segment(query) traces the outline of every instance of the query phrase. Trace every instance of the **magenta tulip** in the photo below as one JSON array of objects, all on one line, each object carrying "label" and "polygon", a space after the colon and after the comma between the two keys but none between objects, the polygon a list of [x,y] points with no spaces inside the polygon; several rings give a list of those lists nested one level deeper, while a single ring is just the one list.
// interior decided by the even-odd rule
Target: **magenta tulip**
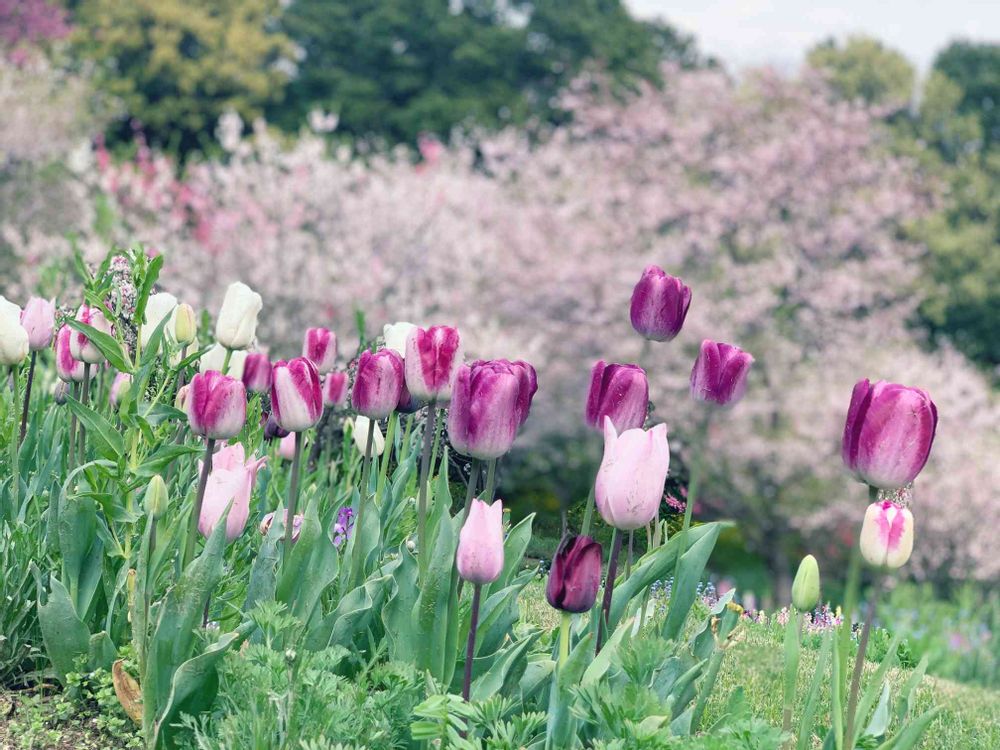
[{"label": "magenta tulip", "polygon": [[845,426],[842,444],[842,456],[847,467],[858,479],[870,485],[884,489],[894,489],[910,484],[924,467],[931,451],[937,424],[937,410],[928,393],[924,390],[881,381],[872,384],[867,378],[855,384]]},{"label": "magenta tulip", "polygon": [[[224,447],[214,454],[198,522],[198,531],[207,539],[231,502],[232,503],[226,523],[226,540],[232,542],[244,532],[249,516],[249,504],[258,471],[267,461],[266,457],[247,461],[242,443]],[[203,469],[199,460],[199,472]]]},{"label": "magenta tulip", "polygon": [[588,536],[577,536],[567,535],[561,542],[554,556],[546,588],[546,599],[551,606],[564,612],[579,613],[589,611],[594,605],[601,580],[603,555],[601,545]]},{"label": "magenta tulip", "polygon": [[406,385],[413,397],[423,401],[445,403],[450,400],[453,383],[463,359],[463,351],[459,332],[456,328],[445,326],[436,326],[426,329],[416,327],[409,332],[406,343],[405,366]]},{"label": "magenta tulip", "polygon": [[604,418],[609,417],[618,431],[642,427],[645,421],[648,409],[648,382],[644,370],[636,365],[624,364],[607,364],[602,360],[594,364],[585,415],[587,423],[592,429],[603,430]]},{"label": "magenta tulip", "polygon": [[630,531],[643,527],[655,518],[664,492],[664,484],[668,473],[670,457],[666,425],[661,423],[648,430],[633,428],[618,434],[609,416],[604,418],[605,448],[595,485],[595,498],[597,507],[602,517],[609,525],[621,530]]},{"label": "magenta tulip", "polygon": [[358,413],[375,420],[386,418],[398,405],[404,381],[404,366],[402,358],[393,350],[382,349],[374,353],[366,350],[360,355],[352,395],[352,406]]},{"label": "magenta tulip", "polygon": [[45,349],[52,343],[55,321],[55,308],[53,302],[37,297],[31,297],[22,311],[20,321],[22,326],[28,334],[29,347],[31,351],[40,351]]},{"label": "magenta tulip", "polygon": [[56,338],[55,353],[57,376],[65,382],[82,382],[84,378],[84,363],[73,357],[70,343],[74,332],[69,326],[65,325],[60,328]]},{"label": "magenta tulip", "polygon": [[260,352],[247,354],[243,364],[242,381],[248,392],[263,394],[270,391],[272,376],[272,367],[267,354]]},{"label": "magenta tulip", "polygon": [[468,517],[460,532],[457,554],[457,568],[461,577],[470,583],[482,585],[495,581],[502,571],[504,560],[502,513],[502,502],[498,500],[489,505],[476,498],[472,503]]},{"label": "magenta tulip", "polygon": [[330,408],[340,407],[345,403],[348,390],[349,378],[346,372],[338,371],[334,371],[327,374],[323,381],[323,402],[325,407]]},{"label": "magenta tulip", "polygon": [[754,360],[750,354],[735,346],[704,339],[690,377],[690,392],[693,400],[712,403],[722,406],[732,406],[741,400],[745,393],[748,373]]},{"label": "magenta tulip", "polygon": [[337,353],[337,338],[333,332],[325,328],[308,328],[305,336],[302,355],[312,361],[322,376],[330,372],[335,368]]},{"label": "magenta tulip", "polygon": [[[70,339],[70,349],[73,357],[85,363],[94,364],[102,362],[104,358],[100,351],[85,334],[74,330]],[[112,326],[100,309],[84,304],[79,309],[76,315],[76,320],[90,326],[100,332],[110,335],[112,331]]]},{"label": "magenta tulip", "polygon": [[273,416],[280,427],[291,432],[302,432],[314,426],[319,420],[322,414],[323,406],[322,391],[318,372],[314,364],[305,357],[299,357],[289,361],[280,361],[274,364],[272,371],[271,402]]},{"label": "magenta tulip", "polygon": [[642,276],[634,289],[631,301],[630,315],[633,328],[641,335],[648,339],[661,342],[671,340],[677,336],[683,326],[691,300],[691,289],[678,278],[668,275],[660,268],[651,264],[644,271]]},{"label": "magenta tulip", "polygon": [[246,419],[246,392],[242,382],[213,370],[196,374],[191,382],[185,405],[190,426],[193,432],[211,439],[226,439],[234,437],[242,430]]},{"label": "magenta tulip", "polygon": [[460,367],[454,384],[448,418],[449,437],[453,447],[464,455],[485,460],[498,458],[508,452],[512,446],[518,429],[526,416],[534,390],[534,369],[524,363],[511,363],[505,360],[479,361]]}]

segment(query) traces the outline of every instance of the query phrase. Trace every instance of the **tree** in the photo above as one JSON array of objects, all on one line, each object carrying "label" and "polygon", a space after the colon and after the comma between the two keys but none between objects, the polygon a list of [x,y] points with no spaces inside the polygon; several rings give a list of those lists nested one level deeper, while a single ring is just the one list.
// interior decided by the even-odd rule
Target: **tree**
[{"label": "tree", "polygon": [[979,118],[984,139],[983,150],[988,150],[1000,142],[1000,43],[978,43],[967,41],[955,41],[937,55],[933,68],[946,76],[957,84],[963,93],[957,109],[962,114],[970,113]]},{"label": "tree", "polygon": [[181,154],[211,145],[215,125],[223,113],[233,109],[249,120],[262,114],[266,104],[280,100],[287,76],[280,64],[293,50],[286,37],[272,28],[280,5],[276,0],[81,0],[75,11],[75,44],[80,55],[94,62],[97,86],[122,102],[122,115],[108,128],[112,141],[131,141],[137,128],[150,143]]},{"label": "tree", "polygon": [[829,39],[813,47],[807,55],[807,61],[810,66],[827,74],[830,85],[845,100],[859,99],[869,104],[887,105],[897,109],[907,105],[913,93],[915,80],[914,68],[903,54],[886,47],[876,39],[863,36],[851,36],[842,46],[833,39]]}]

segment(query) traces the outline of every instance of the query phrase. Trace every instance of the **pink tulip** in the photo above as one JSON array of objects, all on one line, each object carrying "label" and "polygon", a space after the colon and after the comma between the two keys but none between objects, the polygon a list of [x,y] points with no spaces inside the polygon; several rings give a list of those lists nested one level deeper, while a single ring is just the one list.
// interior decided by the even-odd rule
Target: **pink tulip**
[{"label": "pink tulip", "polygon": [[246,419],[246,392],[242,382],[213,370],[203,373],[197,373],[192,380],[186,402],[186,411],[192,431],[209,439],[226,439],[234,437],[242,430]]},{"label": "pink tulip", "polygon": [[595,491],[596,505],[603,519],[610,525],[618,529],[628,531],[640,528],[655,518],[663,495],[670,459],[666,425],[661,423],[648,430],[630,429],[618,434],[609,416],[604,418],[605,446],[603,459],[596,478]]},{"label": "pink tulip", "polygon": [[[231,501],[232,505],[226,523],[226,539],[231,543],[243,533],[249,517],[249,504],[258,471],[267,461],[266,457],[247,461],[242,444],[238,443],[223,448],[214,454],[198,525],[199,532],[207,539]],[[202,467],[199,460],[199,474]]]},{"label": "pink tulip", "polygon": [[118,372],[115,376],[109,391],[109,404],[116,409],[122,396],[130,388],[132,381],[132,376],[127,373],[122,373]]},{"label": "pink tulip", "polygon": [[845,464],[856,477],[867,484],[884,489],[895,489],[910,484],[922,470],[929,456],[935,435],[937,422],[937,410],[928,393],[924,390],[881,381],[871,384],[867,378],[855,384],[845,426],[842,444],[842,456]]},{"label": "pink tulip", "polygon": [[906,508],[889,500],[870,504],[867,508],[859,541],[860,551],[865,560],[872,566],[893,569],[899,568],[907,562],[911,556],[914,538],[912,513]]},{"label": "pink tulip", "polygon": [[358,413],[375,420],[386,418],[398,405],[404,382],[404,365],[401,357],[394,350],[382,349],[376,352],[364,351],[359,358],[352,396],[352,406]]},{"label": "pink tulip", "polygon": [[536,385],[533,367],[522,362],[512,363],[505,360],[477,361],[468,366],[462,364],[456,377],[448,418],[449,439],[455,449],[464,455],[485,460],[498,458],[511,449],[518,429],[525,420]]},{"label": "pink tulip", "polygon": [[[85,363],[94,364],[102,362],[104,358],[100,351],[85,334],[74,330],[70,340],[70,349],[73,357]],[[100,309],[84,304],[79,309],[76,315],[76,320],[92,327],[100,332],[111,335],[112,331],[112,326]]]},{"label": "pink tulip", "polygon": [[735,346],[704,339],[690,377],[690,394],[694,400],[713,403],[722,406],[732,406],[741,400],[745,393],[748,373],[754,360],[750,354]]},{"label": "pink tulip", "polygon": [[641,278],[634,289],[631,301],[630,316],[633,328],[645,338],[656,341],[669,341],[676,337],[684,323],[691,300],[691,289],[678,278],[668,275],[660,268],[651,264],[645,269]]},{"label": "pink tulip", "polygon": [[302,432],[314,426],[320,419],[323,409],[322,393],[318,371],[313,363],[305,357],[300,357],[287,361],[280,361],[274,364],[272,371],[271,399],[273,416],[280,427],[291,432]]},{"label": "pink tulip", "polygon": [[340,407],[345,403],[347,395],[349,381],[347,372],[338,371],[334,371],[327,374],[323,380],[323,402],[325,407],[330,408]]},{"label": "pink tulip", "polygon": [[461,577],[471,583],[481,585],[490,583],[496,580],[502,571],[504,560],[502,513],[502,502],[498,499],[491,506],[478,499],[474,499],[467,519],[460,532],[457,554],[457,568]]},{"label": "pink tulip", "polygon": [[21,324],[28,334],[29,345],[30,351],[40,351],[46,349],[52,342],[55,320],[55,308],[53,302],[37,297],[30,297],[21,314]]},{"label": "pink tulip", "polygon": [[463,359],[463,351],[459,332],[456,328],[445,326],[435,326],[425,330],[418,327],[411,330],[407,336],[405,360],[406,386],[413,397],[427,402],[434,401],[445,403],[449,401],[457,370]]},{"label": "pink tulip", "polygon": [[[275,517],[275,512],[270,512],[264,516],[259,526],[259,530],[261,534],[266,536],[272,524]],[[293,525],[292,542],[297,541],[304,518],[302,514],[296,514],[293,519]],[[282,510],[282,518],[287,520],[287,510]]]},{"label": "pink tulip", "polygon": [[289,433],[280,439],[278,451],[281,458],[290,461],[294,459],[296,437],[294,433]]},{"label": "pink tulip", "polygon": [[82,382],[84,378],[84,364],[72,356],[70,341],[74,332],[69,326],[65,325],[60,328],[56,337],[55,354],[57,374],[60,379],[66,382]]},{"label": "pink tulip", "polygon": [[247,355],[243,365],[242,382],[248,392],[264,394],[269,392],[272,379],[272,367],[267,354],[260,352],[254,352]]},{"label": "pink tulip", "polygon": [[306,332],[303,347],[302,355],[312,361],[321,376],[330,372],[335,368],[337,353],[337,338],[333,332],[325,328],[309,328]]},{"label": "pink tulip", "polygon": [[645,371],[636,365],[626,364],[608,364],[601,359],[593,367],[585,414],[587,425],[596,430],[603,430],[605,417],[610,417],[616,429],[620,431],[642,427],[645,421],[648,409],[649,399],[648,383]]}]

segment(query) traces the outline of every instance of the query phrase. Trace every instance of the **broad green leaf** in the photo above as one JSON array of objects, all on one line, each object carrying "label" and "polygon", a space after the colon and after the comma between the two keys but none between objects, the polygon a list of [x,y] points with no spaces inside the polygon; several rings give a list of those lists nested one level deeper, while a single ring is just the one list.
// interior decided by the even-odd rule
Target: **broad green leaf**
[{"label": "broad green leaf", "polygon": [[120,372],[129,374],[133,372],[132,364],[125,355],[121,345],[116,338],[91,326],[72,318],[67,318],[66,323],[72,328],[85,335],[91,341],[114,368]]},{"label": "broad green leaf", "polygon": [[50,582],[50,591],[44,605],[39,598],[38,607],[39,623],[47,655],[58,678],[65,684],[66,674],[77,670],[80,660],[88,657],[90,652],[90,632],[78,616],[66,589],[58,579],[52,578]]},{"label": "broad green leaf", "polygon": [[[697,594],[697,587],[704,573],[705,567],[717,541],[721,528],[719,524],[712,524],[712,527],[696,539],[692,537],[688,548],[681,557],[679,566],[671,591],[668,614],[664,624],[662,634],[665,639],[672,640],[680,635]],[[676,541],[683,542],[693,528],[672,538],[663,549],[667,549]]]},{"label": "broad green leaf", "polygon": [[101,455],[112,460],[118,460],[125,452],[124,440],[120,432],[113,427],[104,417],[88,406],[81,403],[73,397],[67,397],[66,403],[87,430],[87,441],[98,450]]}]

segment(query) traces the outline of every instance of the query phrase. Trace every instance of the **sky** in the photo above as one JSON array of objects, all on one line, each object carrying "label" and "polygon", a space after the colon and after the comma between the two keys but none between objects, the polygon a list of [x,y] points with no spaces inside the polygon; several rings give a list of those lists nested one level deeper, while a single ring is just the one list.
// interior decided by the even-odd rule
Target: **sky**
[{"label": "sky", "polygon": [[842,0],[838,2],[811,2],[807,0],[624,0],[636,16],[649,18],[659,17],[695,36],[700,49],[719,58],[734,68],[769,63],[787,71],[797,69],[811,45],[831,36],[841,38],[857,32],[872,35],[904,53],[923,71],[930,66],[937,51],[955,37],[1000,41],[1000,0]]}]

